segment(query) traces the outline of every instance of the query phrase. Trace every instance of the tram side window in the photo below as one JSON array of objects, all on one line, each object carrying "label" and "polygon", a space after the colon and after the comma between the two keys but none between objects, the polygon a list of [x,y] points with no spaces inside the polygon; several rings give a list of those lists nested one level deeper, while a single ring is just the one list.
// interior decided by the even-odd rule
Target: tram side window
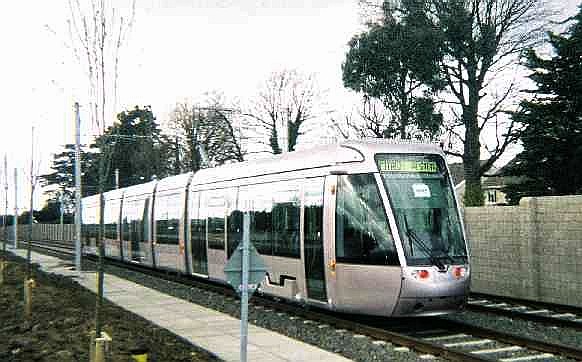
[{"label": "tram side window", "polygon": [[82,237],[86,245],[90,245],[92,240],[93,241],[97,239],[98,226],[97,221],[95,216],[98,210],[94,207],[84,207],[83,212]]},{"label": "tram side window", "polygon": [[104,233],[104,238],[111,240],[117,240],[117,233],[119,212],[120,202],[119,200],[107,200],[104,209],[104,225],[105,228]]},{"label": "tram side window", "polygon": [[144,231],[142,214],[141,210],[143,209],[145,202],[133,199],[125,200],[122,209],[122,240],[129,242],[140,243],[144,241]]},{"label": "tram side window", "polygon": [[130,215],[130,211],[134,206],[134,202],[129,200],[124,200],[122,208],[122,213],[121,236],[122,241],[132,241],[132,219]]},{"label": "tram side window", "polygon": [[155,214],[156,242],[162,244],[172,244],[177,245],[179,242],[179,223],[181,208],[180,204],[181,200],[180,194],[161,194],[156,197],[154,210]]},{"label": "tram side window", "polygon": [[256,203],[251,213],[251,228],[250,235],[252,243],[260,254],[267,255],[272,255],[272,204],[269,196],[268,200],[259,200],[263,202]]},{"label": "tram side window", "polygon": [[243,215],[241,211],[237,210],[232,210],[229,215],[227,221],[227,230],[228,254],[229,258],[242,240],[243,230]]},{"label": "tram side window", "polygon": [[131,226],[130,222],[127,217],[128,216],[123,215],[122,219],[121,228],[121,239],[124,241],[130,241],[131,239]]},{"label": "tram side window", "polygon": [[379,265],[399,265],[397,254],[384,209],[378,190],[374,176],[370,174],[340,176],[338,182],[336,208],[336,255],[338,262]]},{"label": "tram side window", "polygon": [[239,201],[239,209],[241,213],[235,223],[242,223],[242,212],[248,211],[250,215],[250,237],[251,241],[259,253],[263,255],[300,258],[300,194],[296,184],[288,182],[279,182],[258,185],[241,189]]},{"label": "tram side window", "polygon": [[273,238],[273,255],[287,257],[300,258],[299,246],[300,218],[300,214],[299,191],[291,191],[284,194],[284,202],[280,199],[275,202],[272,212]]},{"label": "tram side window", "polygon": [[225,246],[225,223],[226,203],[224,197],[220,196],[209,195],[206,199],[207,218],[208,238],[208,248],[213,249],[224,250]]},{"label": "tram side window", "polygon": [[205,249],[206,245],[206,217],[202,211],[199,207],[199,193],[194,193],[192,197],[191,204],[191,216],[190,225],[191,239],[193,244]]}]

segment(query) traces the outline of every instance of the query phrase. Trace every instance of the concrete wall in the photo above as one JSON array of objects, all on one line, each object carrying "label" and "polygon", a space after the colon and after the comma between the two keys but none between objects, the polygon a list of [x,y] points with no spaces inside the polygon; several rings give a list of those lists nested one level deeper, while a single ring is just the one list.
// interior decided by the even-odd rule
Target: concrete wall
[{"label": "concrete wall", "polygon": [[472,291],[578,306],[582,307],[582,195],[577,196],[524,198],[518,207],[469,207],[464,210],[464,215],[472,257]]},{"label": "concrete wall", "polygon": [[[34,224],[32,236],[30,233],[30,225],[26,225],[18,225],[17,233],[18,233],[17,239],[20,246],[26,245],[26,241],[30,238],[33,240],[54,241],[58,241],[62,240],[74,242],[75,228],[75,224],[66,224],[62,227],[58,224]],[[9,246],[14,244],[14,231],[13,226],[7,226],[6,229],[0,226],[0,241],[6,240]]]}]

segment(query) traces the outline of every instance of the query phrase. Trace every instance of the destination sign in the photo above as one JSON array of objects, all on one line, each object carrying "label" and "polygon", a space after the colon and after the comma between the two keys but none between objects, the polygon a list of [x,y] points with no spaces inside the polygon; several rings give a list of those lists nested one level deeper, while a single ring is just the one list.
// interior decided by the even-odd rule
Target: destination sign
[{"label": "destination sign", "polygon": [[422,173],[439,173],[439,168],[437,162],[433,160],[421,159],[393,158],[388,159],[382,158],[377,160],[377,162],[380,172],[399,172]]}]

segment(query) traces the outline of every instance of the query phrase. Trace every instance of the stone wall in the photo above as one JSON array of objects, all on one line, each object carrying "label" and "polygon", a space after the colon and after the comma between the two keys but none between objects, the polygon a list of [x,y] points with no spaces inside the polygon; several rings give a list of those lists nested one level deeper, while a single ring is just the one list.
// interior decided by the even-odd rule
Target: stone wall
[{"label": "stone wall", "polygon": [[469,207],[464,210],[464,215],[472,258],[472,290],[478,292],[522,298],[547,302],[573,305],[582,307],[582,195],[575,196],[524,198],[518,207]]}]

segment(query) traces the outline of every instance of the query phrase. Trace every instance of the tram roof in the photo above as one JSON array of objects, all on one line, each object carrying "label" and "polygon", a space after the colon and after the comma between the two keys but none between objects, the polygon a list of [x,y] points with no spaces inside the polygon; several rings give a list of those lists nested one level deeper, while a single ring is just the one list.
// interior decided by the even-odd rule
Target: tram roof
[{"label": "tram roof", "polygon": [[146,183],[142,184],[135,185],[124,188],[124,198],[133,197],[135,197],[143,195],[151,194],[156,184],[156,181],[151,181]]},{"label": "tram roof", "polygon": [[367,161],[374,163],[374,154],[381,153],[443,153],[437,145],[422,143],[397,143],[390,140],[366,140],[350,141],[337,144],[321,146],[308,149],[281,154],[273,157],[225,165],[219,167],[200,170],[194,174],[192,181],[195,184],[204,184],[263,175],[325,167]]},{"label": "tram roof", "polygon": [[[229,164],[214,168],[202,169],[194,174],[190,172],[165,178],[160,180],[132,186],[123,189],[110,191],[105,194],[106,200],[121,198],[122,194],[126,197],[133,197],[151,193],[157,184],[157,191],[163,191],[185,187],[191,178],[194,184],[202,184],[239,179],[263,175],[327,167],[362,162],[369,162],[371,167],[374,167],[374,155],[380,153],[435,153],[444,155],[441,149],[434,144],[411,142],[403,142],[379,139],[367,139],[322,146],[282,154],[267,158]],[[84,198],[84,204],[99,204],[99,194]]]}]

